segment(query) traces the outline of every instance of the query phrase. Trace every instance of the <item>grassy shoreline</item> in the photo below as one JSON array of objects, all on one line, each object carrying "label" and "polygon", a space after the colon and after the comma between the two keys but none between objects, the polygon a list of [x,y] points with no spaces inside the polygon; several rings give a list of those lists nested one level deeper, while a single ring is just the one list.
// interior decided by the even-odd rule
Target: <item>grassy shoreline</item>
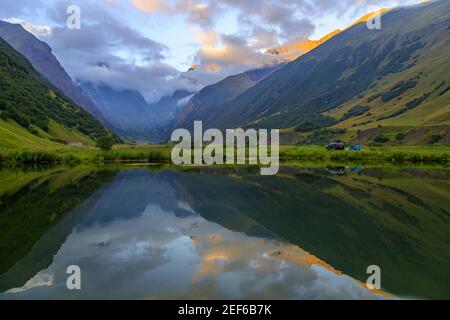
[{"label": "grassy shoreline", "polygon": [[[110,151],[104,152],[92,147],[65,149],[57,151],[25,150],[6,152],[0,152],[0,165],[24,165],[70,163],[78,164],[83,163],[100,163],[169,162],[171,158],[171,145],[120,145],[115,147]],[[359,163],[392,163],[396,164],[415,163],[427,163],[450,164],[450,148],[445,146],[432,147],[428,146],[406,147],[401,146],[389,147],[374,147],[366,148],[362,151],[329,151],[321,146],[280,146],[280,161],[287,161],[291,160],[300,161],[314,161],[340,163],[354,162]]]},{"label": "grassy shoreline", "polygon": [[365,148],[361,151],[329,151],[320,146],[302,147],[291,147],[288,146],[280,148],[280,158],[293,159],[304,161],[311,160],[322,161],[345,162],[361,162],[402,163],[435,163],[446,164],[450,163],[450,148],[445,146],[433,147],[426,146],[412,147],[395,146],[391,147],[369,147]]}]

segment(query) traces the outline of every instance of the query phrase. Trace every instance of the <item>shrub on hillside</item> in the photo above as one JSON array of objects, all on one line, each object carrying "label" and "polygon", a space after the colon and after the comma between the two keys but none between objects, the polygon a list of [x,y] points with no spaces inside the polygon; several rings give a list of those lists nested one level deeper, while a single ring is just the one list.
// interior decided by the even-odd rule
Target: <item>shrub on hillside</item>
[{"label": "shrub on hillside", "polygon": [[443,139],[446,135],[446,132],[444,131],[438,134],[434,134],[430,136],[428,143],[430,144],[434,144],[438,143],[443,140]]},{"label": "shrub on hillside", "polygon": [[346,113],[341,117],[340,121],[344,121],[352,117],[359,116],[364,114],[371,109],[368,106],[364,106],[358,105],[352,108]]},{"label": "shrub on hillside", "polygon": [[401,141],[405,138],[406,134],[404,133],[398,133],[395,137],[395,138],[397,141]]},{"label": "shrub on hillside", "polygon": [[373,140],[377,143],[386,143],[390,141],[389,137],[386,136],[382,134],[380,134]]}]

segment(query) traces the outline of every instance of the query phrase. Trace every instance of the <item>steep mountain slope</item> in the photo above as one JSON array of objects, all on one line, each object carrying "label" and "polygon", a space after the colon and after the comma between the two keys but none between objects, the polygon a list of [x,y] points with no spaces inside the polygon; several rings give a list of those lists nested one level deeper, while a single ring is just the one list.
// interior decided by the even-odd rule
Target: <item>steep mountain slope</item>
[{"label": "steep mountain slope", "polygon": [[138,140],[147,140],[152,141],[157,140],[152,132],[166,125],[174,118],[176,113],[184,99],[193,94],[182,90],[176,91],[173,95],[162,98],[159,102],[151,104],[147,103],[143,96],[138,91],[128,90],[116,90],[105,85],[96,85],[88,83],[81,84],[83,90],[96,104],[102,116],[110,127],[116,132],[127,138]]},{"label": "steep mountain slope", "polygon": [[[278,56],[281,61],[287,62],[292,61],[316,48],[332,38],[344,30],[337,29],[317,40],[306,39],[302,39],[298,41],[267,50],[265,54],[273,56]],[[366,22],[380,14],[384,13],[388,11],[388,9],[382,9],[376,12],[370,13],[364,16],[359,19],[346,29],[344,31],[358,24]]]},{"label": "steep mountain slope", "polygon": [[49,81],[65,95],[78,105],[82,107],[101,120],[100,115],[94,103],[82,93],[79,87],[74,84],[71,79],[52,52],[51,48],[44,42],[39,40],[33,35],[24,29],[21,25],[8,23],[0,20],[0,37],[10,44],[15,49],[28,59],[35,69]]},{"label": "steep mountain slope", "polygon": [[[305,54],[329,40],[343,31],[335,30],[318,40],[303,40],[287,45],[267,50],[265,54],[273,56],[280,61],[279,63],[266,67],[249,71],[229,77],[215,84],[206,87],[193,97],[186,106],[179,114],[173,123],[172,129],[181,127],[191,129],[193,125],[194,120],[214,119],[216,112],[221,112],[221,108],[240,94],[244,92],[272,73],[286,65],[286,62],[294,60],[300,56]],[[374,14],[369,14],[356,21],[352,26],[366,21],[374,16]]]},{"label": "steep mountain slope", "polygon": [[337,29],[326,35],[318,40],[309,40],[311,39],[302,40],[286,45],[280,46],[275,48],[269,49],[265,52],[267,55],[276,56],[280,56],[281,61],[290,61],[294,60],[300,56],[305,54],[327,41],[336,35],[342,32],[341,30]]},{"label": "steep mountain slope", "polygon": [[[368,125],[375,127],[386,124],[408,126],[449,124],[450,44],[450,3],[445,0],[422,5],[395,9],[382,16],[382,30],[369,30],[365,24],[359,24],[337,35],[317,48],[267,77],[256,85],[223,106],[212,118],[206,117],[205,122],[207,127],[228,128],[244,126],[275,128],[290,128],[304,125],[308,128],[318,128],[346,120],[348,124],[352,123],[351,128],[364,129]],[[359,128],[353,115],[357,106],[359,106],[359,116],[365,123]]]},{"label": "steep mountain slope", "polygon": [[40,76],[27,60],[2,39],[0,39],[0,116],[2,120],[0,124],[0,136],[7,135],[14,140],[21,141],[20,127],[28,130],[33,136],[48,140],[53,140],[66,143],[72,141],[61,138],[65,136],[72,138],[78,137],[77,142],[87,142],[110,133],[86,111],[72,103],[71,101],[59,94],[57,89]]},{"label": "steep mountain slope", "polygon": [[184,90],[176,90],[173,94],[161,98],[158,102],[151,104],[152,109],[154,109],[156,114],[159,118],[158,122],[159,122],[160,127],[167,125],[167,123],[174,120],[182,109],[183,109],[194,95],[195,93]]},{"label": "steep mountain slope", "polygon": [[155,123],[151,116],[149,106],[145,100],[139,92],[131,90],[116,90],[110,87],[102,85],[96,85],[83,83],[81,86],[83,90],[96,104],[102,116],[111,127],[122,131],[131,130],[142,131],[147,129]]},{"label": "steep mountain slope", "polygon": [[243,73],[231,76],[215,84],[206,87],[192,97],[187,104],[177,116],[171,128],[181,128],[192,129],[194,120],[207,119],[211,119],[215,117],[217,112],[220,112],[224,105],[240,94],[244,92],[275,71],[281,68],[285,64],[279,64],[249,71]]}]

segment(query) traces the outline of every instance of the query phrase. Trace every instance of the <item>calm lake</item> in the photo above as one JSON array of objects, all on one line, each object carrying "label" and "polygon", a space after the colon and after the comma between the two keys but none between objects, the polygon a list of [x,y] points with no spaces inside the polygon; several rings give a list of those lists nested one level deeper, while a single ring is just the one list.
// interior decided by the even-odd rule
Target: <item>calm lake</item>
[{"label": "calm lake", "polygon": [[[173,168],[154,166],[89,167],[6,170],[0,171],[0,299],[117,299],[339,299],[450,298],[450,170],[418,168],[306,168],[298,164],[281,166],[278,176],[259,176],[259,168],[209,168],[177,170]],[[366,288],[367,268],[375,264],[381,268],[381,290],[371,291]],[[81,271],[81,290],[67,290],[67,267],[78,265]]]}]

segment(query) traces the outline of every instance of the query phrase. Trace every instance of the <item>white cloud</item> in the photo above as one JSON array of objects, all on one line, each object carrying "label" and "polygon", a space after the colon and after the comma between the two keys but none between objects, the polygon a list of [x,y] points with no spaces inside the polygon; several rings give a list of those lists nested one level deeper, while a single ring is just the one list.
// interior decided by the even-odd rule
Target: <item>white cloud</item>
[{"label": "white cloud", "polygon": [[[268,0],[264,1],[256,0],[112,0],[95,1],[73,0],[43,0],[38,2],[29,0],[2,0],[0,4],[0,13],[13,22],[21,23],[27,30],[49,43],[58,59],[72,77],[82,81],[100,82],[116,88],[139,90],[150,102],[177,89],[197,90],[204,86],[220,80],[227,76],[270,63],[275,58],[264,54],[266,49],[305,41],[319,30],[320,36],[334,30],[336,24],[350,23],[366,13],[369,6],[376,5],[383,7],[399,4],[398,0]],[[173,43],[182,43],[186,46],[192,45],[183,38],[157,42],[151,39],[151,32],[130,20],[135,18],[151,21],[155,18],[159,22],[171,24],[173,20],[182,20],[196,37],[195,54],[189,53],[180,64],[199,64],[195,71],[181,72],[166,62],[173,58]],[[82,30],[69,30],[65,27],[67,16],[66,9],[69,4],[79,4],[82,10]],[[235,21],[219,25],[219,21],[231,13],[235,16]],[[402,4],[419,2],[417,0],[406,0]],[[183,59],[179,51],[175,52],[178,59]],[[100,68],[101,64],[109,68]]]},{"label": "white cloud", "polygon": [[38,25],[34,25],[24,20],[16,18],[8,18],[3,20],[4,21],[14,24],[18,24],[22,25],[23,28],[34,35],[39,38],[43,38],[47,37],[52,36],[52,29],[50,26]]}]

